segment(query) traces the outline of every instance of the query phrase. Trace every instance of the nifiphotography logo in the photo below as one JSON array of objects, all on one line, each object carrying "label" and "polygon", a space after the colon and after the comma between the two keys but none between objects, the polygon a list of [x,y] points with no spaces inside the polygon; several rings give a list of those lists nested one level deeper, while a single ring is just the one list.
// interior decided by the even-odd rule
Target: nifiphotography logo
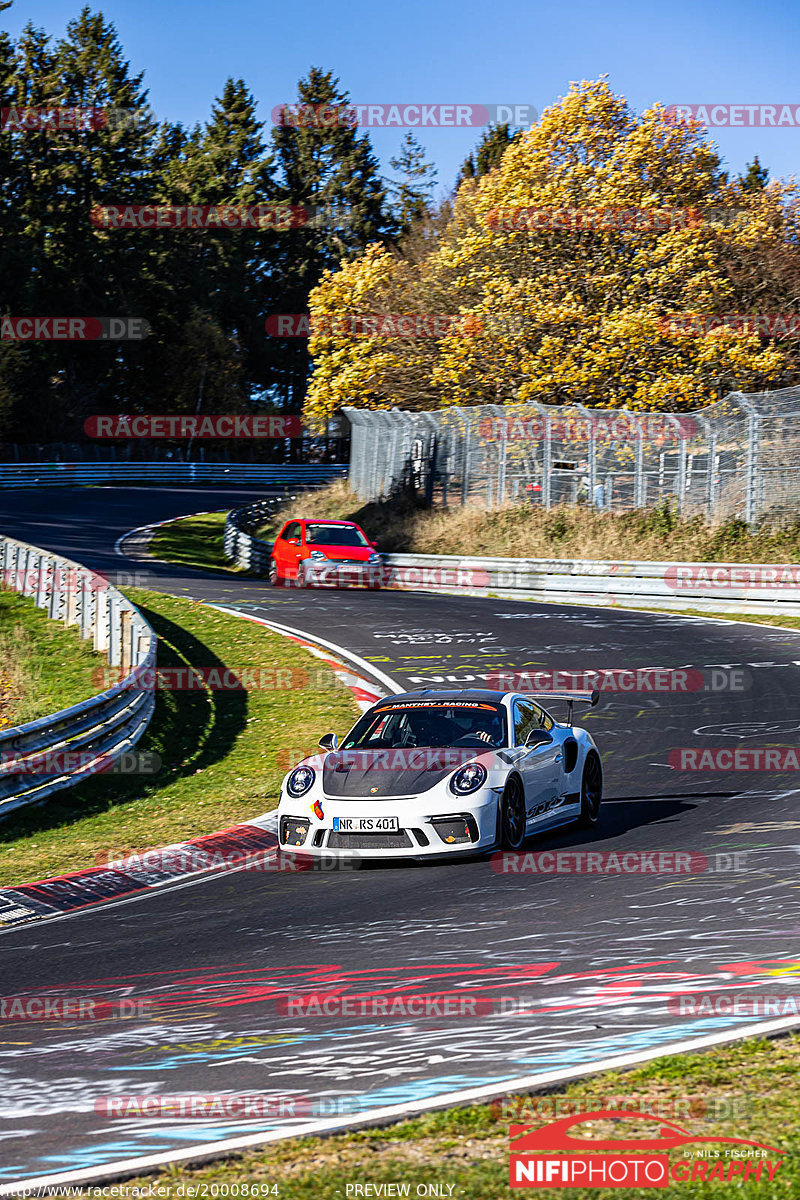
[{"label": "nifiphotography logo", "polygon": [[[773,1181],[780,1167],[783,1151],[775,1147],[745,1139],[715,1136],[697,1136],[671,1122],[639,1112],[602,1109],[594,1111],[572,1114],[544,1126],[510,1125],[510,1164],[509,1181],[511,1187],[588,1188],[630,1187],[645,1188],[667,1188],[670,1184],[697,1180],[704,1182]],[[649,1126],[658,1125],[658,1135],[613,1139],[573,1136],[570,1129],[583,1123],[616,1119],[641,1120]],[[670,1164],[669,1151],[677,1151],[681,1157]]]}]

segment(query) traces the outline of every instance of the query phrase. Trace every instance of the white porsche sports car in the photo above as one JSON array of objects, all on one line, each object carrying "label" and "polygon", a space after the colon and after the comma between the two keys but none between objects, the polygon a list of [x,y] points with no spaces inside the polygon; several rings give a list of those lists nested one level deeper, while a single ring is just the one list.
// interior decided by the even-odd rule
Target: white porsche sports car
[{"label": "white porsche sports car", "polygon": [[518,850],[529,835],[573,822],[589,827],[596,823],[601,802],[603,778],[600,755],[590,734],[572,723],[573,703],[597,704],[598,691],[549,693],[549,700],[568,703],[567,722],[559,722],[529,695],[480,689],[452,690],[425,689],[383,698],[364,713],[339,745],[336,734],[326,734],[319,742],[325,753],[305,758],[283,779],[278,814],[280,848],[305,855],[365,858],[429,857],[496,849]]}]

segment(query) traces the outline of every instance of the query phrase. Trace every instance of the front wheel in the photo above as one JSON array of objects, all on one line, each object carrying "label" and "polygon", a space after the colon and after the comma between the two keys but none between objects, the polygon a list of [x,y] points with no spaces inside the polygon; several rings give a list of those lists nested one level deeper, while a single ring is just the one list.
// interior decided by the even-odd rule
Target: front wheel
[{"label": "front wheel", "polygon": [[524,843],[526,830],[526,813],[524,793],[520,781],[513,777],[507,784],[500,802],[499,824],[500,828],[500,841],[502,849],[515,851],[520,849]]},{"label": "front wheel", "polygon": [[268,574],[268,579],[270,586],[277,587],[280,581],[277,564],[274,558],[271,557],[269,561]]},{"label": "front wheel", "polygon": [[583,771],[581,791],[581,806],[577,824],[583,828],[591,828],[597,823],[602,797],[602,770],[599,758],[596,753],[591,752],[587,757]]}]

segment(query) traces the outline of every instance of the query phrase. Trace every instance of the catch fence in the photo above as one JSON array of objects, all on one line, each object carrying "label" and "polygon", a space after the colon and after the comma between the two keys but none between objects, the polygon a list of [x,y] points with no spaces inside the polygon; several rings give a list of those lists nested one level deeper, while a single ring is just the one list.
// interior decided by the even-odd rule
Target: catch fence
[{"label": "catch fence", "polygon": [[362,500],[388,498],[403,486],[411,486],[431,503],[474,504],[490,509],[507,502],[526,502],[548,509],[560,504],[584,503],[598,509],[616,512],[668,504],[683,516],[702,515],[714,522],[736,517],[754,525],[764,518],[792,517],[800,504],[800,387],[753,393],[733,392],[715,404],[686,413],[655,412],[519,403],[457,407],[425,412],[344,408],[351,427],[350,487]]}]

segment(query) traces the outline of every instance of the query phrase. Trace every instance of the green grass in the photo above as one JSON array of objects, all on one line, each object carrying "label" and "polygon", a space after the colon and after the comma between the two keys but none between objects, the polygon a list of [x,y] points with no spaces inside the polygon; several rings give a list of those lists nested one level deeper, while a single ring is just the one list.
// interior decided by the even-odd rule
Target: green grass
[{"label": "green grass", "polygon": [[[314,751],[321,733],[349,729],[359,712],[351,693],[318,660],[292,642],[256,624],[223,614],[193,601],[137,589],[125,589],[159,636],[159,667],[226,667],[252,673],[256,679],[301,685],[289,687],[255,687],[250,690],[159,690],[154,718],[137,749],[159,755],[162,767],[156,775],[103,775],[51,797],[43,807],[19,810],[0,823],[0,886],[85,868],[124,849],[135,850],[161,846],[213,831],[266,812],[277,806],[280,782],[287,768],[276,758],[280,750]],[[275,677],[275,669],[294,672],[291,677]]]},{"label": "green grass", "polygon": [[734,621],[739,621],[793,629],[800,629],[800,617],[762,614],[738,614],[706,612],[694,609],[686,609],[684,614],[696,616]]},{"label": "green grass", "polygon": [[180,565],[211,570],[221,570],[233,574],[241,573],[241,569],[231,564],[224,555],[223,540],[226,512],[221,512],[183,517],[157,528],[149,544],[149,551],[154,557]]},{"label": "green grass", "polygon": [[103,688],[97,676],[106,663],[106,656],[94,653],[91,641],[82,640],[77,627],[50,620],[45,610],[36,607],[33,599],[10,591],[0,590],[0,661],[3,673],[8,677],[14,723],[21,724],[85,700]]},{"label": "green grass", "polygon": [[[652,1192],[635,1189],[571,1188],[564,1193],[533,1187],[518,1191],[508,1185],[508,1107],[521,1104],[523,1124],[544,1125],[554,1118],[548,1104],[561,1103],[560,1115],[600,1108],[604,1099],[612,1101],[606,1107],[635,1109],[660,1103],[662,1116],[698,1136],[741,1137],[773,1145],[788,1151],[773,1183],[751,1181],[721,1189],[715,1183],[671,1183],[668,1195],[690,1200],[731,1194],[746,1200],[796,1200],[800,1194],[800,1035],[771,1041],[750,1041],[700,1054],[663,1058],[629,1073],[608,1073],[541,1097],[509,1097],[504,1104],[450,1109],[386,1127],[338,1136],[292,1140],[197,1168],[173,1167],[160,1173],[156,1181],[174,1195],[179,1184],[200,1189],[212,1184],[278,1184],[280,1200],[345,1200],[346,1184],[410,1183],[412,1198],[419,1183],[436,1182],[453,1185],[453,1200],[509,1200],[514,1194],[540,1200],[562,1193],[574,1200],[639,1200]],[[646,1128],[623,1122],[595,1122],[592,1137],[657,1136],[657,1120]],[[128,1181],[129,1186],[145,1184],[142,1178]],[[671,1163],[688,1155],[671,1153]]]}]

